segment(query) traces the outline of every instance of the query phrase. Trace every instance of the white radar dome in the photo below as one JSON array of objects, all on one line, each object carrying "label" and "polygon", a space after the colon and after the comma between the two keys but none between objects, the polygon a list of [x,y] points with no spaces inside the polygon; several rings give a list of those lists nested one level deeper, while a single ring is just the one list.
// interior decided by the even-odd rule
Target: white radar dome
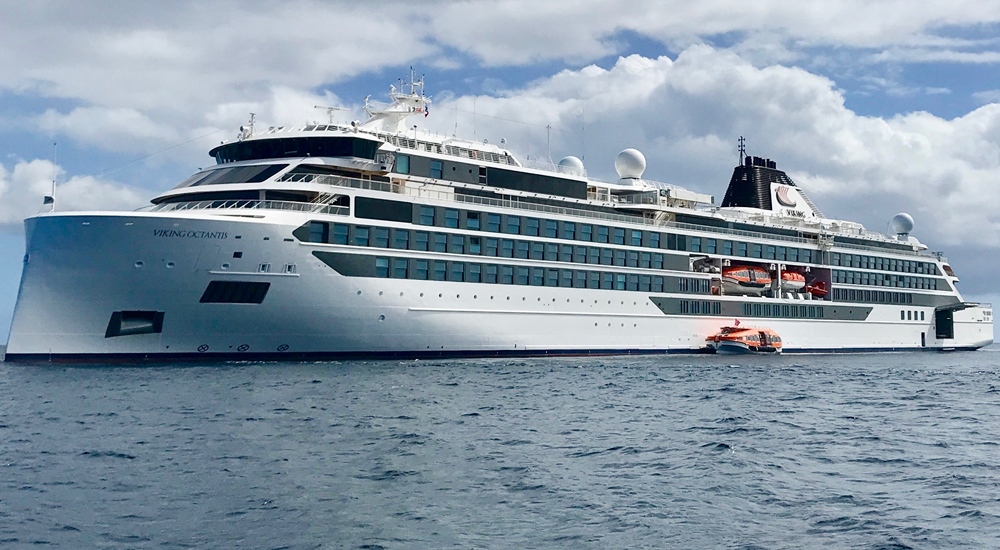
[{"label": "white radar dome", "polygon": [[900,234],[908,234],[914,229],[914,220],[908,213],[899,213],[892,218],[891,225],[895,233]]},{"label": "white radar dome", "polygon": [[579,176],[584,176],[584,164],[580,158],[573,156],[568,156],[559,161],[558,165],[563,173]]},{"label": "white radar dome", "polygon": [[620,152],[616,158],[615,163],[615,167],[621,179],[640,179],[646,167],[646,160],[643,154],[639,151],[630,147]]}]

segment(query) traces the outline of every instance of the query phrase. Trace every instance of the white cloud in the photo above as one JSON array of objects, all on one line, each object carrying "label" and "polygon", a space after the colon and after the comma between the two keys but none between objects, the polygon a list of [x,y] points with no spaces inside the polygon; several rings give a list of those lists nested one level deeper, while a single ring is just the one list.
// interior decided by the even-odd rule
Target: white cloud
[{"label": "white cloud", "polygon": [[[545,158],[545,125],[551,123],[553,156],[585,153],[589,173],[608,179],[616,177],[612,168],[615,154],[628,145],[642,149],[648,161],[647,177],[684,185],[721,197],[736,159],[736,136],[747,136],[751,154],[770,157],[814,194],[827,214],[847,219],[866,218],[873,230],[884,230],[884,222],[901,209],[911,209],[918,219],[918,235],[930,236],[936,244],[960,244],[1000,247],[1000,219],[994,212],[1000,201],[1000,186],[995,185],[1000,168],[1000,104],[988,105],[951,121],[921,111],[888,119],[860,116],[844,106],[844,94],[828,79],[800,69],[777,66],[758,68],[730,52],[699,46],[684,51],[676,60],[626,56],[608,70],[594,67],[562,72],[500,97],[475,97],[476,139],[506,137],[512,148]],[[456,119],[469,135],[474,98],[460,96],[438,106],[434,128],[448,133]],[[534,121],[529,125],[509,120]]]},{"label": "white cloud", "polygon": [[[0,226],[19,227],[24,218],[49,210],[42,205],[44,195],[51,195],[53,178],[57,173],[62,176],[63,170],[47,160],[36,159],[29,161],[19,161],[9,171],[0,163]],[[75,211],[84,210],[131,210],[148,202],[142,194],[131,188],[112,182],[88,176],[75,176],[56,187],[56,203],[59,210]]]}]

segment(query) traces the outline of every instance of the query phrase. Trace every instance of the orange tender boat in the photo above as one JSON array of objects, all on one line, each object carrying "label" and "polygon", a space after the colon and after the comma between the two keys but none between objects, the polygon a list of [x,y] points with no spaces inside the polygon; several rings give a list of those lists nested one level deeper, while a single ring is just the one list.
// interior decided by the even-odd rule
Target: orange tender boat
[{"label": "orange tender boat", "polygon": [[706,338],[708,345],[715,353],[726,354],[781,354],[783,344],[779,335],[771,329],[750,327],[730,327],[721,327],[719,332]]},{"label": "orange tender boat", "polygon": [[772,280],[768,272],[764,268],[753,266],[734,266],[722,268],[722,282],[724,291],[728,294],[739,295],[762,295],[769,287]]}]

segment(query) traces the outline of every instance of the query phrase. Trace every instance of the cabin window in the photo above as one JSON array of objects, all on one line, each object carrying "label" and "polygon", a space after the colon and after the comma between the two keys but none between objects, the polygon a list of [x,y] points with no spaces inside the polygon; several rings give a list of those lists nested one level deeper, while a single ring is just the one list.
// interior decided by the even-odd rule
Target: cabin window
[{"label": "cabin window", "polygon": [[601,256],[600,263],[603,265],[613,265],[613,249],[603,248],[601,250]]},{"label": "cabin window", "polygon": [[481,264],[467,264],[466,280],[469,282],[481,282],[481,271],[482,267]]},{"label": "cabin window", "polygon": [[540,228],[540,220],[536,218],[526,218],[525,221],[524,231],[523,235],[534,236],[538,236]]},{"label": "cabin window", "polygon": [[464,270],[465,264],[461,262],[451,262],[451,268],[449,272],[449,281],[460,282],[464,281]]},{"label": "cabin window", "polygon": [[443,166],[442,161],[432,160],[430,164],[430,178],[443,179]]},{"label": "cabin window", "polygon": [[627,251],[627,258],[626,265],[629,267],[638,267],[638,260],[639,256],[638,252],[634,251]]},{"label": "cabin window", "polygon": [[651,277],[648,275],[639,275],[639,291],[648,292],[651,290]]},{"label": "cabin window", "polygon": [[538,242],[532,242],[531,245],[530,258],[534,260],[540,260],[544,259],[544,243]]},{"label": "cabin window", "polygon": [[748,257],[748,244],[744,242],[737,242],[737,251],[736,255],[742,257]]},{"label": "cabin window", "polygon": [[480,255],[482,252],[482,237],[469,237],[469,253],[475,255]]},{"label": "cabin window", "polygon": [[466,221],[465,228],[471,230],[480,230],[480,212],[468,212],[466,217]]},{"label": "cabin window", "polygon": [[601,288],[604,289],[609,290],[614,288],[614,273],[603,272],[601,276]]},{"label": "cabin window", "polygon": [[550,238],[556,238],[557,234],[557,229],[558,225],[556,220],[545,220],[544,228],[544,232],[543,236]]},{"label": "cabin window", "polygon": [[429,268],[428,261],[419,259],[414,262],[414,279],[427,280],[429,273]]},{"label": "cabin window", "polygon": [[352,241],[355,246],[369,246],[369,228],[362,226],[353,226],[353,237]]},{"label": "cabin window", "polygon": [[499,267],[494,264],[486,264],[484,271],[485,272],[484,281],[485,283],[489,283],[496,284],[499,280]]},{"label": "cabin window", "polygon": [[609,228],[605,226],[596,226],[596,237],[595,241],[601,243],[609,243]]},{"label": "cabin window", "polygon": [[324,243],[327,241],[329,232],[329,227],[327,223],[312,221],[309,228],[309,242],[320,243]]},{"label": "cabin window", "polygon": [[404,250],[409,248],[409,231],[402,229],[393,229],[393,239],[392,248]]},{"label": "cabin window", "polygon": [[514,250],[514,241],[507,239],[500,239],[500,257],[512,258]]},{"label": "cabin window", "polygon": [[522,285],[527,285],[529,281],[529,268],[524,266],[519,266],[516,270],[516,275],[515,284]]},{"label": "cabin window", "polygon": [[533,286],[544,286],[544,275],[545,269],[538,267],[534,267],[531,271],[531,279],[530,284]]},{"label": "cabin window", "polygon": [[613,244],[617,244],[621,245],[624,244],[625,234],[625,230],[622,228],[612,228],[613,230],[612,234],[613,236],[612,240]]},{"label": "cabin window", "polygon": [[447,270],[447,263],[444,261],[433,261],[433,269],[431,273],[433,280],[442,281],[446,280]]},{"label": "cabin window", "polygon": [[373,229],[371,246],[382,248],[388,248],[389,244],[389,228],[377,227]]},{"label": "cabin window", "polygon": [[560,287],[572,287],[573,279],[573,270],[564,269],[560,271]]},{"label": "cabin window", "polygon": [[516,216],[507,216],[507,220],[506,233],[513,234],[520,234],[520,217]]},{"label": "cabin window", "polygon": [[751,257],[758,258],[762,258],[762,244],[752,243],[751,246]]},{"label": "cabin window", "polygon": [[664,258],[663,254],[653,253],[651,259],[652,259],[651,264],[651,269],[663,269],[663,264]]},{"label": "cabin window", "polygon": [[650,232],[649,235],[649,247],[654,248],[660,248],[660,234],[656,232]]},{"label": "cabin window", "polygon": [[710,254],[715,254],[717,250],[717,239],[707,238],[705,240],[705,248],[704,252]]},{"label": "cabin window", "polygon": [[583,271],[574,271],[574,280],[573,284],[574,288],[586,288],[587,276],[587,272]]},{"label": "cabin window", "polygon": [[570,240],[575,240],[575,223],[571,222],[562,222],[562,229],[561,233],[560,238]]},{"label": "cabin window", "polygon": [[508,266],[500,266],[500,284],[513,284],[513,266]]},{"label": "cabin window", "polygon": [[559,249],[557,244],[553,243],[545,243],[545,252],[544,259],[548,261],[558,261],[558,253]]},{"label": "cabin window", "polygon": [[500,233],[501,217],[499,214],[493,214],[487,214],[486,231],[493,232]]},{"label": "cabin window", "polygon": [[426,206],[420,206],[419,209],[418,223],[421,225],[433,226],[435,223],[435,211],[434,207]]},{"label": "cabin window", "polygon": [[447,239],[448,235],[438,233],[434,233],[432,241],[432,251],[437,252],[443,253],[447,251]]},{"label": "cabin window", "polygon": [[573,247],[570,245],[560,245],[559,261],[564,262],[573,262]]},{"label": "cabin window", "polygon": [[615,290],[624,290],[626,283],[626,274],[616,273],[615,276],[615,284],[614,286]]},{"label": "cabin window", "polygon": [[333,244],[338,244],[347,245],[349,240],[349,226],[344,224],[333,224]]},{"label": "cabin window", "polygon": [[444,214],[444,226],[448,228],[459,228],[459,211],[452,209],[445,209]]},{"label": "cabin window", "polygon": [[588,247],[587,253],[587,263],[592,264],[600,264],[600,259],[601,249],[594,247]]},{"label": "cabin window", "polygon": [[701,252],[701,237],[690,237],[690,252]]},{"label": "cabin window", "polygon": [[402,174],[410,174],[410,157],[407,155],[396,155],[396,172]]},{"label": "cabin window", "polygon": [[404,258],[394,258],[392,261],[393,268],[392,277],[395,278],[399,278],[403,279],[408,278],[408,260]]},{"label": "cabin window", "polygon": [[642,246],[642,231],[638,230],[630,230],[630,242],[631,246]]},{"label": "cabin window", "polygon": [[428,232],[420,231],[415,231],[412,246],[412,250],[425,251],[429,250],[429,241],[430,237]]},{"label": "cabin window", "polygon": [[556,269],[546,269],[546,286],[554,287],[558,286],[559,276],[559,271]]},{"label": "cabin window", "polygon": [[385,278],[389,276],[389,259],[387,258],[380,257],[376,259],[376,276],[379,277]]},{"label": "cabin window", "polygon": [[647,252],[643,252],[639,254],[639,267],[647,269],[651,267],[651,253]]},{"label": "cabin window", "polygon": [[619,266],[625,266],[625,252],[622,250],[617,250],[617,249],[613,251],[614,253],[614,265]]},{"label": "cabin window", "polygon": [[529,243],[526,241],[516,241],[516,250],[515,257],[523,259],[529,259]]},{"label": "cabin window", "polygon": [[449,235],[448,252],[455,254],[464,254],[465,236],[461,235]]},{"label": "cabin window", "polygon": [[588,242],[592,240],[593,225],[588,224],[581,224],[579,232],[579,240]]}]

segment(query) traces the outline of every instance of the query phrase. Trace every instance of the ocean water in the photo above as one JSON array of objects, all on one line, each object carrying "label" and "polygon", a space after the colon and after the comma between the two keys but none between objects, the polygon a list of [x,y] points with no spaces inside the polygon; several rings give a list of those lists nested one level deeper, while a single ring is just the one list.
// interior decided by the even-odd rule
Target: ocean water
[{"label": "ocean water", "polygon": [[149,366],[0,365],[0,547],[133,548],[991,548],[1000,547],[1000,347],[973,352],[761,357],[665,356],[424,361],[188,364]]}]

